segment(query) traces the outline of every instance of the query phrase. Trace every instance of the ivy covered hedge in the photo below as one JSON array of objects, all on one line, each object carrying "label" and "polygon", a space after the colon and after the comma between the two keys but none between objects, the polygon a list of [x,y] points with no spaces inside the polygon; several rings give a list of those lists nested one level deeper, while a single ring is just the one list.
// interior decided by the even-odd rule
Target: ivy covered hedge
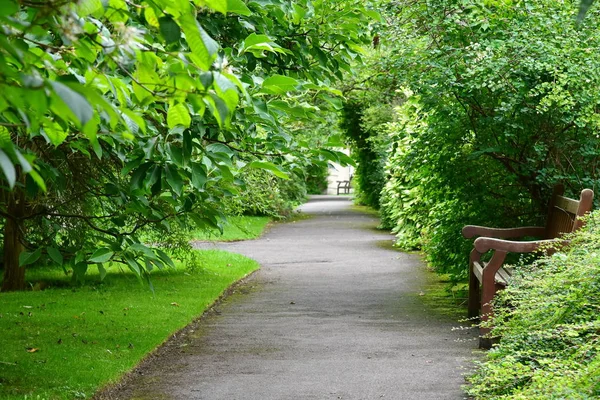
[{"label": "ivy covered hedge", "polygon": [[586,227],[574,235],[571,247],[530,265],[522,265],[517,268],[518,273],[513,284],[499,294],[495,302],[492,334],[501,336],[499,344],[490,351],[478,372],[469,379],[472,385],[468,389],[469,394],[479,399],[591,399],[600,397],[600,212],[596,211],[590,218]]}]

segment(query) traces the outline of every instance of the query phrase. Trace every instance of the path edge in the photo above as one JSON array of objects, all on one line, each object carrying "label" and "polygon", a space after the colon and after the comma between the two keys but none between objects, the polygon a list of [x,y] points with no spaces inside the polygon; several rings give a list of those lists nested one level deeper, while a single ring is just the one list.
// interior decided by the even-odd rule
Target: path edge
[{"label": "path edge", "polygon": [[92,395],[91,400],[117,400],[122,398],[129,392],[121,390],[129,383],[138,376],[142,375],[147,366],[163,355],[179,345],[187,336],[192,331],[196,331],[200,324],[208,318],[220,314],[215,308],[222,304],[224,301],[234,294],[241,288],[256,280],[258,274],[261,270],[262,266],[246,275],[232,284],[224,290],[222,294],[206,307],[205,311],[200,315],[196,317],[187,325],[173,333],[154,349],[145,355],[135,366],[125,373],[115,382],[110,382],[100,388]]}]

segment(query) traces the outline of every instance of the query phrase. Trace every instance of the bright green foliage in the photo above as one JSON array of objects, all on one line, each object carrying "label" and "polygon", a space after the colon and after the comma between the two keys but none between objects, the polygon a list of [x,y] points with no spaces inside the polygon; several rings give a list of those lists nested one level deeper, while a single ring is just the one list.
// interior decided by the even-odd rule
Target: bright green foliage
[{"label": "bright green foliage", "polygon": [[314,165],[309,167],[306,172],[306,188],[307,194],[321,194],[325,192],[327,188],[328,183],[327,179],[328,175],[328,169],[327,165],[318,165]]},{"label": "bright green foliage", "polygon": [[587,187],[594,189],[598,178],[600,115],[597,106],[600,101],[600,55],[592,50],[600,41],[597,19],[590,15],[578,29],[574,20],[577,4],[549,1],[525,3],[437,0],[433,2],[416,2],[406,6],[390,3],[386,8],[392,25],[382,28],[379,48],[374,52],[360,82],[349,87],[369,88],[369,94],[353,94],[357,99],[368,98],[373,108],[377,99],[382,106],[393,107],[391,121],[368,139],[373,143],[382,143],[382,155],[367,161],[374,169],[382,162],[387,162],[384,175],[386,182],[380,200],[385,225],[395,228],[403,247],[422,247],[429,260],[438,271],[451,273],[455,279],[465,278],[469,242],[459,239],[462,225],[475,224],[502,227],[541,223],[553,184],[563,181],[572,195]]},{"label": "bright green foliage", "polygon": [[[385,183],[384,170],[387,147],[387,143],[380,144],[377,138],[381,124],[389,121],[390,116],[385,114],[388,108],[383,105],[368,106],[368,98],[362,98],[360,102],[350,100],[345,103],[342,114],[341,127],[351,147],[353,156],[356,160],[357,164],[353,181],[356,189],[355,198],[358,203],[379,209],[380,205],[380,193]],[[380,114],[383,109],[383,115],[376,115],[374,119],[368,117],[375,113]]]},{"label": "bright green foliage", "polygon": [[200,230],[193,232],[190,237],[191,240],[208,241],[236,241],[257,239],[263,234],[272,218],[261,216],[228,216],[227,220],[224,224],[222,233],[216,229],[210,230]]},{"label": "bright green foliage", "polygon": [[[229,215],[268,216],[275,218],[280,218],[290,214],[294,207],[298,205],[305,200],[306,191],[303,183],[296,175],[292,175],[291,179],[286,180],[279,178],[264,170],[247,170],[242,173],[241,177],[245,183],[237,195],[226,198],[222,201],[225,211]],[[290,191],[286,190],[291,185],[295,185]]]},{"label": "bright green foliage", "polygon": [[588,225],[575,235],[570,248],[536,262],[533,266],[519,266],[517,275],[513,283],[497,297],[495,302],[492,334],[502,336],[498,346],[489,352],[479,371],[469,379],[472,384],[468,389],[469,393],[479,399],[590,399],[600,397],[600,314],[597,309],[600,302],[600,213],[596,212],[588,221]]},{"label": "bright green foliage", "polygon": [[[353,62],[360,61],[361,45],[369,41],[367,25],[374,15],[362,5],[350,0],[323,1],[301,0],[286,3],[275,0],[238,1],[145,0],[133,3],[123,0],[99,0],[27,2],[4,0],[0,13],[0,150],[3,192],[0,212],[18,227],[14,228],[28,255],[21,257],[21,266],[37,261],[59,262],[72,265],[76,275],[81,276],[91,264],[103,270],[103,263],[122,263],[140,276],[171,263],[167,256],[142,244],[139,234],[151,230],[165,234],[191,225],[219,228],[223,219],[221,199],[236,195],[243,184],[239,171],[261,170],[285,180],[291,170],[325,159],[340,161],[338,152],[297,146],[290,124],[321,119],[316,112],[335,109],[339,92],[332,87]],[[20,251],[5,251],[5,265],[11,266]]]},{"label": "bright green foliage", "polygon": [[140,284],[132,273],[109,273],[100,284],[100,277],[92,271],[87,278],[88,283],[78,288],[70,287],[60,268],[32,268],[26,279],[40,282],[38,288],[46,284],[51,286],[42,291],[1,293],[0,329],[3,333],[2,341],[0,399],[66,399],[89,398],[100,388],[109,383],[114,383],[174,333],[194,320],[219,298],[230,285],[258,268],[256,262],[240,255],[217,250],[193,251],[197,265],[177,263],[176,268],[154,273],[152,281],[156,288],[154,295]]}]

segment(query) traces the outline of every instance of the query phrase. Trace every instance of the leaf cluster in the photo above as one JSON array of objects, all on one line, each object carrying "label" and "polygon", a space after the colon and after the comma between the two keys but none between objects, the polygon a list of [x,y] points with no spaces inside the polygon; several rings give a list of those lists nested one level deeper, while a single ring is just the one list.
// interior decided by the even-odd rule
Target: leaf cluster
[{"label": "leaf cluster", "polygon": [[[20,266],[42,261],[59,263],[81,275],[91,264],[103,269],[105,263],[122,263],[142,277],[154,268],[162,268],[172,263],[168,257],[143,240],[150,230],[166,235],[195,226],[221,229],[224,207],[221,200],[238,195],[244,179],[258,169],[281,179],[296,175],[313,162],[348,161],[342,153],[304,145],[296,137],[297,128],[325,120],[318,114],[341,107],[334,84],[354,60],[360,60],[361,45],[368,41],[368,21],[375,15],[363,5],[349,0],[326,1],[228,0],[146,0],[134,3],[123,0],[83,0],[76,2],[58,0],[36,3],[7,0],[0,11],[0,156],[2,195],[0,214],[17,225],[17,241],[25,247]],[[5,249],[5,262],[19,253]]]}]

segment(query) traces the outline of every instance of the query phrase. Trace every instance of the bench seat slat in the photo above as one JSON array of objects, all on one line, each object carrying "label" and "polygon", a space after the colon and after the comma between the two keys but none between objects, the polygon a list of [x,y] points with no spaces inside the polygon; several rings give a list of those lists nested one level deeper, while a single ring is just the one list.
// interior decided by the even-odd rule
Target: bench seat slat
[{"label": "bench seat slat", "polygon": [[483,269],[485,265],[482,266],[482,264],[478,262],[474,262],[473,265],[473,272],[474,274],[477,278],[480,283],[482,281]]},{"label": "bench seat slat", "polygon": [[[511,268],[507,268],[501,267],[496,274],[495,279],[496,283],[506,287],[511,277],[513,269]],[[474,262],[473,267],[473,273],[477,278],[480,283],[482,280],[483,268],[488,264],[486,263]]]}]

